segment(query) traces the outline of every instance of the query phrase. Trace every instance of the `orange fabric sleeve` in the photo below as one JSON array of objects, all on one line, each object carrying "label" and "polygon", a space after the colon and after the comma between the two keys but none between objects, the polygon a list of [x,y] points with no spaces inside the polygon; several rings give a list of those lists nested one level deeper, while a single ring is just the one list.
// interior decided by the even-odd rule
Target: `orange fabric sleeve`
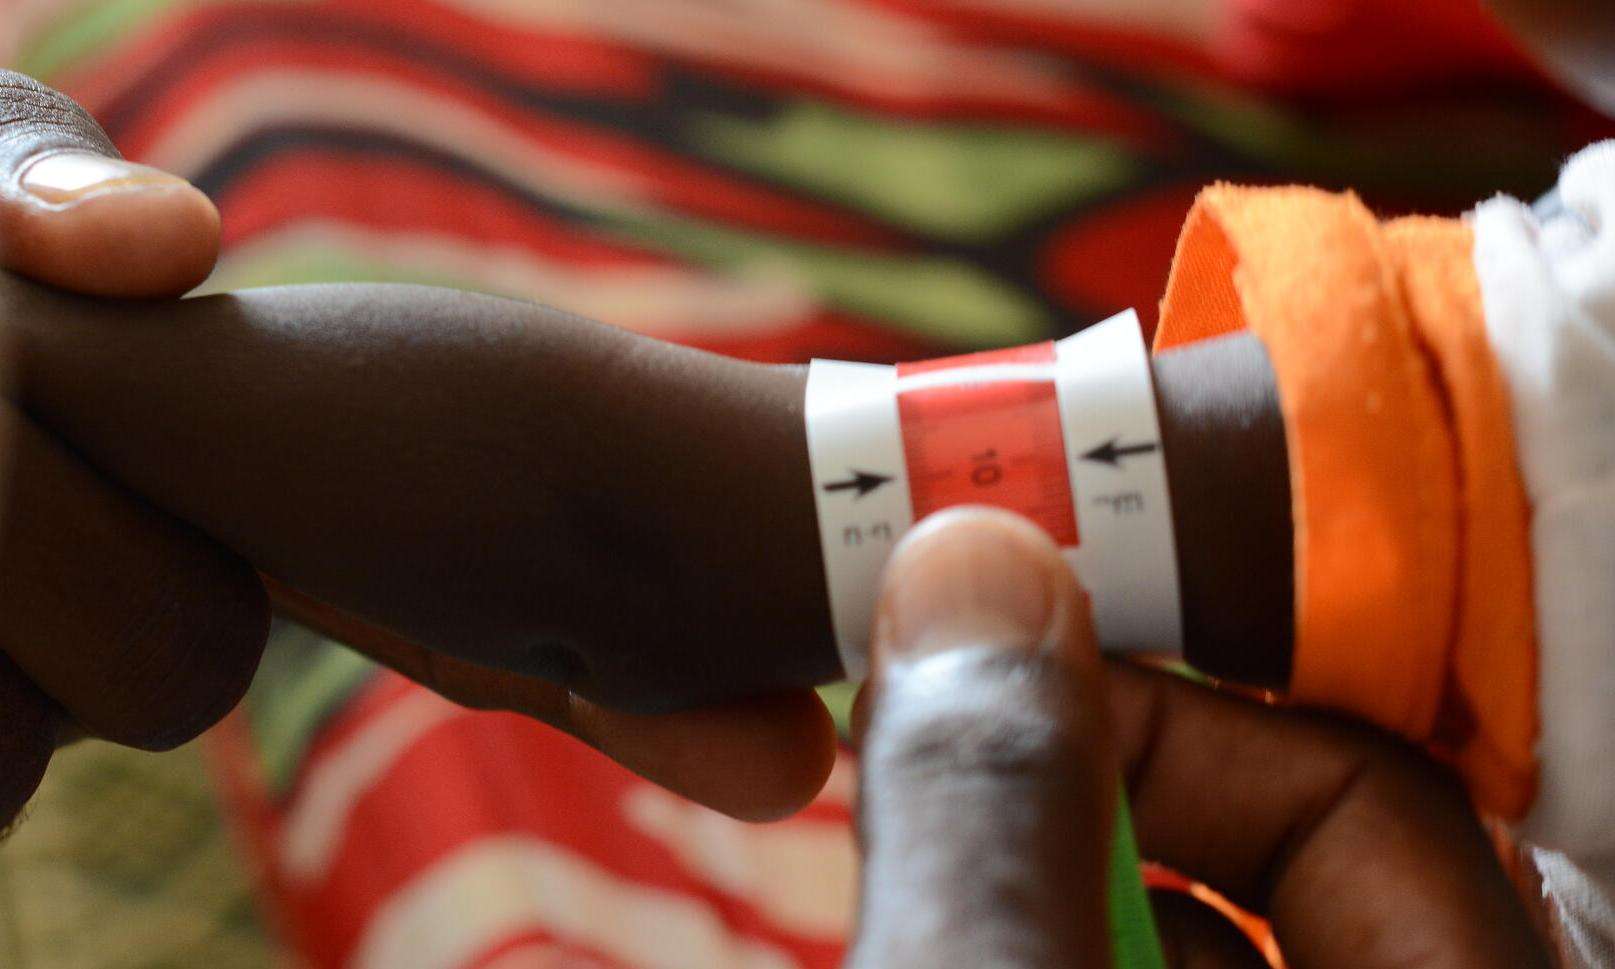
[{"label": "orange fabric sleeve", "polygon": [[1448,220],[1407,220],[1382,226],[1355,197],[1302,188],[1248,189],[1219,185],[1202,192],[1186,223],[1162,307],[1157,350],[1247,327],[1264,342],[1274,370],[1289,446],[1295,539],[1296,640],[1290,696],[1294,701],[1344,710],[1439,749],[1456,763],[1485,807],[1515,818],[1528,806],[1534,787],[1535,667],[1526,504],[1518,475],[1504,385],[1487,345],[1467,226]]},{"label": "orange fabric sleeve", "polygon": [[1425,350],[1435,362],[1456,444],[1460,475],[1460,547],[1457,621],[1443,719],[1438,736],[1482,804],[1507,817],[1522,817],[1534,794],[1537,703],[1535,623],[1529,530],[1530,510],[1518,464],[1506,386],[1486,334],[1481,296],[1472,256],[1473,234],[1467,225],[1450,219],[1418,218],[1392,221],[1386,228],[1387,252],[1395,266]]}]

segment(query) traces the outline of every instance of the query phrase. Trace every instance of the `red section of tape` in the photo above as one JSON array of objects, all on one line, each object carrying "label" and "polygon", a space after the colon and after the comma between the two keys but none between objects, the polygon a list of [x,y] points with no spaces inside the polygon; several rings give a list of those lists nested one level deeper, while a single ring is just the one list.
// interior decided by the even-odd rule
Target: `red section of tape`
[{"label": "red section of tape", "polygon": [[[898,409],[915,521],[948,506],[983,503],[1021,514],[1041,526],[1060,546],[1073,547],[1079,543],[1053,373],[1056,356],[1053,342],[897,366]],[[909,380],[923,375],[932,375],[938,382]],[[942,373],[957,371],[956,379],[945,379]]]}]

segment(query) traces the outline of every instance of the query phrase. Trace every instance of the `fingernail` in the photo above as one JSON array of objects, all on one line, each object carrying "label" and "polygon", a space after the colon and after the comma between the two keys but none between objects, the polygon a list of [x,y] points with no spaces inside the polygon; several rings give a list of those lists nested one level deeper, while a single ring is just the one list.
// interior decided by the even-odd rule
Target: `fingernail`
[{"label": "fingernail", "polygon": [[1070,576],[1052,541],[1032,524],[1003,512],[980,509],[954,509],[932,517],[912,531],[894,552],[887,568],[881,606],[879,636],[885,649],[896,655],[919,655],[978,644],[1049,652],[1056,648],[1064,597],[1061,584]]},{"label": "fingernail", "polygon": [[20,176],[19,183],[26,191],[44,203],[54,205],[70,204],[98,194],[123,191],[136,191],[184,186],[188,184],[182,179],[157,169],[84,151],[63,151],[44,156],[29,164]]}]

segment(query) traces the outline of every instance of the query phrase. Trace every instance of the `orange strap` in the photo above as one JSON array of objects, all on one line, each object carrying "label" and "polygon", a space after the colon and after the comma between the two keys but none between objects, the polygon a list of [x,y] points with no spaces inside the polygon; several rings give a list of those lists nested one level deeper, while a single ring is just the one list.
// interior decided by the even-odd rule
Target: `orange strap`
[{"label": "orange strap", "polygon": [[1157,350],[1247,327],[1263,341],[1274,368],[1289,446],[1296,551],[1296,643],[1290,696],[1296,701],[1349,711],[1420,742],[1437,744],[1453,759],[1484,806],[1512,817],[1524,813],[1534,786],[1535,662],[1526,505],[1516,466],[1504,385],[1487,345],[1468,228],[1457,222],[1424,218],[1381,225],[1355,197],[1302,188],[1248,189],[1219,185],[1202,192],[1185,226],[1161,312]]}]

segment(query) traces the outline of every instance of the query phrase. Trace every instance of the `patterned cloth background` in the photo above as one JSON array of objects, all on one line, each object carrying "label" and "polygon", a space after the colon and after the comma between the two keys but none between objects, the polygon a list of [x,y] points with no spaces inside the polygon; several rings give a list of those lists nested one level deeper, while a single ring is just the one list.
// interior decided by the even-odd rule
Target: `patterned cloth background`
[{"label": "patterned cloth background", "polygon": [[280,965],[278,945],[264,930],[247,870],[221,819],[196,745],[162,756],[139,754],[106,745],[83,744],[58,756],[26,822],[0,852],[0,966],[13,969],[267,969]]},{"label": "patterned cloth background", "polygon": [[[0,54],[84,101],[128,155],[191,176],[221,204],[227,251],[209,288],[354,279],[426,282],[536,299],[637,331],[760,360],[909,358],[1056,337],[1130,304],[1151,320],[1181,218],[1198,187],[1215,178],[1356,187],[1381,209],[1455,211],[1499,189],[1530,197],[1549,184],[1559,158],[1611,126],[1547,87],[1469,0],[487,0],[0,0]],[[676,800],[530,722],[458,710],[296,627],[283,626],[249,703],[213,740],[213,760],[263,882],[273,923],[307,964],[387,967],[642,966],[833,966],[839,959],[851,899],[848,762],[815,807],[784,825],[747,828]],[[54,769],[36,818],[0,856],[0,938],[25,966],[261,966],[268,957],[243,916],[240,873],[222,856],[218,823],[196,794],[194,761],[93,750]],[[104,823],[123,816],[162,819],[139,827]]]}]

